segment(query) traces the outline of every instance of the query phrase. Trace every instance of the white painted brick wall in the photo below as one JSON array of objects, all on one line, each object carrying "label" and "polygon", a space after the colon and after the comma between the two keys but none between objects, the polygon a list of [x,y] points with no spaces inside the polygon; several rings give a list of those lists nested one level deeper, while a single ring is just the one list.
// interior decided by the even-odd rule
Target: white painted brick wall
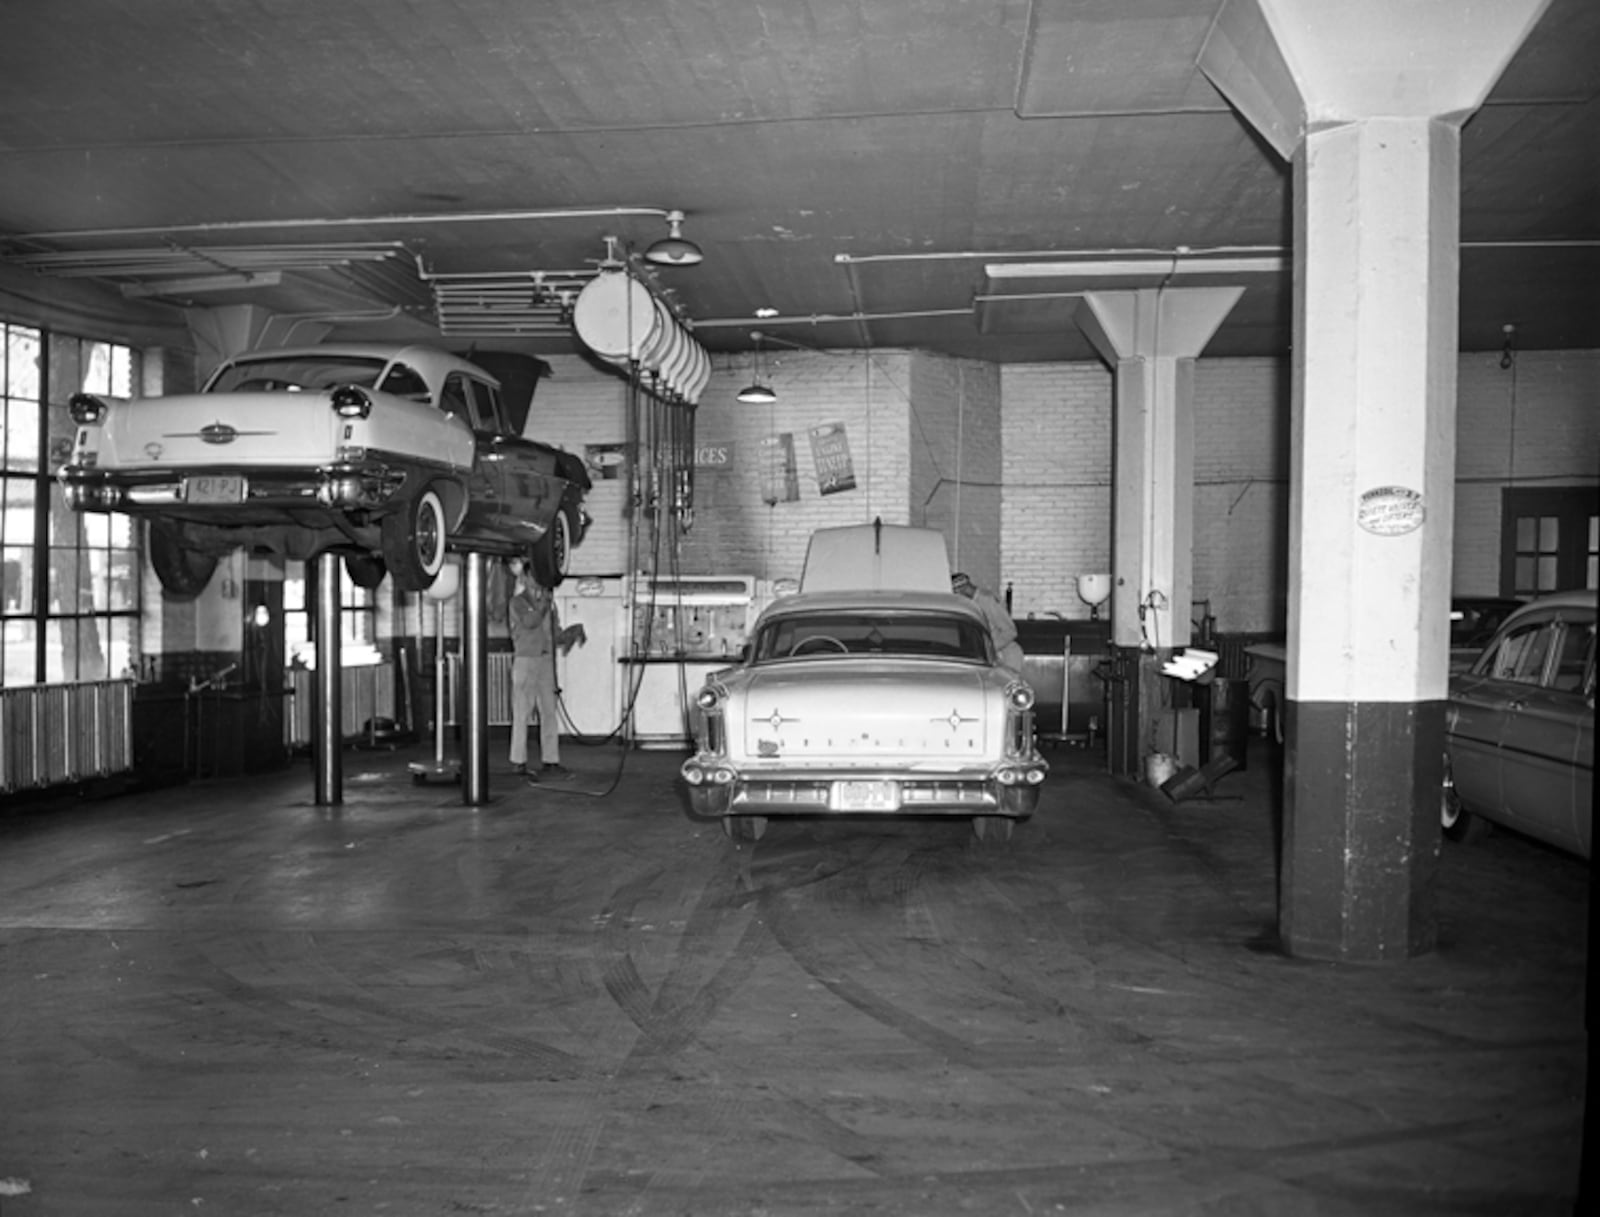
[{"label": "white painted brick wall", "polygon": [[1457,475],[1452,587],[1457,594],[1499,594],[1502,491],[1508,487],[1596,486],[1600,481],[1600,351],[1522,351],[1510,369],[1500,367],[1500,353],[1463,354],[1458,364]]},{"label": "white painted brick wall", "polygon": [[1099,363],[1010,365],[1001,368],[1003,480],[1000,592],[1009,584],[1013,595],[1013,615],[1022,618],[1056,612],[1071,618],[1088,618],[1090,609],[1076,597],[1077,576],[1110,571],[1112,375]]}]

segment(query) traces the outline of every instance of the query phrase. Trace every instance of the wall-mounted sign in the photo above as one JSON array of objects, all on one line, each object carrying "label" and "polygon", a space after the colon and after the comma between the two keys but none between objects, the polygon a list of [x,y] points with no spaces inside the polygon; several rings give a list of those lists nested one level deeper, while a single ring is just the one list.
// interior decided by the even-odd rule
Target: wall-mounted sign
[{"label": "wall-mounted sign", "polygon": [[1399,536],[1415,531],[1423,522],[1425,513],[1422,497],[1417,491],[1405,487],[1387,486],[1368,490],[1361,495],[1358,506],[1357,524],[1366,532],[1379,536]]},{"label": "wall-mounted sign", "polygon": [[694,462],[697,472],[712,472],[727,471],[733,467],[735,458],[735,449],[733,441],[727,440],[697,442],[694,453]]},{"label": "wall-mounted sign", "polygon": [[855,489],[856,483],[847,433],[843,423],[836,422],[821,425],[810,430],[810,437],[820,494],[827,495]]},{"label": "wall-mounted sign", "polygon": [[762,498],[769,507],[779,502],[794,502],[800,499],[797,461],[793,434],[785,432],[762,439]]}]

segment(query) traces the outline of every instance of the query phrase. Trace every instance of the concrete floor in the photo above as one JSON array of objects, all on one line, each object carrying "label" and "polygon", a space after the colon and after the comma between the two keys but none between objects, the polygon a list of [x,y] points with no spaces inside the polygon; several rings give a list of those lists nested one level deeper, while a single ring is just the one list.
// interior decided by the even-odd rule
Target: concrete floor
[{"label": "concrete floor", "polygon": [[433,751],[347,753],[343,804],[314,807],[310,769],[85,801],[52,800],[0,811],[0,1215],[305,1214],[1035,1215],[1572,1214],[1578,1183],[1588,1049],[1584,1023],[1588,866],[1506,833],[1444,852],[1439,874],[1440,950],[1405,964],[1360,967],[1291,960],[1276,950],[1270,757],[1222,779],[1214,802],[1180,802],[1104,774],[1090,752],[1058,749],[1040,813],[1007,844],[974,846],[966,823],[776,822],[763,842],[739,848],[680,809],[675,753],[568,747],[577,778],[558,792],[515,784],[495,741],[489,806],[465,808],[457,786],[413,785],[405,764]]}]

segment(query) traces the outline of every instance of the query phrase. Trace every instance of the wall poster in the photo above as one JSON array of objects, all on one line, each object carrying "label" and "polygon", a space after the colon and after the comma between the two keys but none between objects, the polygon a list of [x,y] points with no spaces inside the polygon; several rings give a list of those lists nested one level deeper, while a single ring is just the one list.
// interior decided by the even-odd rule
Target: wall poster
[{"label": "wall poster", "polygon": [[794,502],[800,499],[797,460],[793,435],[786,432],[767,437],[762,440],[762,499],[769,507],[779,502]]},{"label": "wall poster", "polygon": [[856,482],[846,429],[843,423],[836,422],[823,424],[811,429],[810,438],[820,494],[827,495],[856,489]]}]

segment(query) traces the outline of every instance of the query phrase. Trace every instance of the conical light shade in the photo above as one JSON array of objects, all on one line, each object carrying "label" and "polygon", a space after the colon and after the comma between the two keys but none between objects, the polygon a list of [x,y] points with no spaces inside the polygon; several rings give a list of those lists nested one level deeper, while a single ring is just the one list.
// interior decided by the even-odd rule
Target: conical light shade
[{"label": "conical light shade", "polygon": [[777,399],[776,393],[772,388],[754,380],[750,385],[740,390],[735,399],[744,404],[773,404]]},{"label": "conical light shade", "polygon": [[646,260],[656,264],[676,266],[698,265],[703,259],[703,253],[697,245],[682,235],[681,226],[685,216],[680,212],[670,212],[667,217],[669,225],[669,235],[651,245],[644,254]]}]

